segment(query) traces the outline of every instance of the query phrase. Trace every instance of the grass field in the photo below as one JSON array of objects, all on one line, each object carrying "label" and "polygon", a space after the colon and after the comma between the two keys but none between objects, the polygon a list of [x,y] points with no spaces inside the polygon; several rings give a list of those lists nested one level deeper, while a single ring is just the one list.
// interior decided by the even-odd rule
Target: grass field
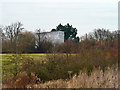
[{"label": "grass field", "polygon": [[[11,58],[15,58],[14,57],[15,54],[1,54],[0,56],[2,57],[2,61],[0,61],[0,64],[2,64],[3,77],[2,75],[3,79],[3,81],[6,77],[10,76],[14,76],[11,74],[13,72],[9,71],[13,68],[14,64],[15,63],[11,63],[10,65]],[[18,56],[23,57],[23,56],[27,58],[30,57],[28,58],[33,58],[34,60],[41,61],[46,61],[47,60],[46,55],[47,54],[21,54]],[[20,66],[20,62],[18,60],[19,65],[17,66]],[[7,75],[9,76],[6,76]]]},{"label": "grass field", "polygon": [[[47,60],[46,56],[52,55],[54,54],[37,54],[33,53],[35,54],[19,54],[22,56],[33,58],[35,60],[42,61],[46,61]],[[0,64],[2,63],[2,66],[3,65],[10,60],[9,59],[8,57],[13,56],[11,55],[16,55],[14,54],[0,54],[0,55],[2,58],[2,62],[1,61]],[[61,55],[65,55],[67,54],[63,54]],[[75,55],[77,54],[73,54],[71,55]]]},{"label": "grass field", "polygon": [[[72,84],[74,84],[74,82],[70,83],[71,81],[71,80],[66,82],[65,80],[67,80],[72,77],[74,77],[75,73],[78,76],[80,71],[86,72],[86,78],[87,76],[88,78],[93,71],[95,67],[96,71],[95,71],[96,73],[98,68],[100,65],[101,70],[106,71],[106,68],[106,67],[110,67],[116,65],[117,61],[116,58],[115,58],[110,55],[109,54],[109,59],[107,55],[101,54],[103,52],[96,52],[95,50],[95,53],[87,53],[86,51],[85,55],[80,54],[82,53],[76,54],[38,54],[2,54],[2,75],[3,84],[6,84],[7,79],[13,82],[8,82],[12,84],[15,83],[16,83],[17,77],[19,80],[21,73],[22,73],[26,72],[28,76],[23,77],[23,83],[24,79],[31,78],[30,74],[28,73],[33,73],[37,76],[34,77],[38,77],[42,82],[42,83],[49,84],[44,82],[46,82],[62,79],[63,81],[66,85],[66,87],[70,87],[68,83]],[[74,81],[79,84],[79,83],[83,83],[78,81],[76,81],[80,79],[78,78],[72,81]],[[117,79],[115,79],[111,82],[114,83],[115,83]],[[92,80],[93,74],[90,79],[89,77],[88,80]],[[116,87],[116,84],[112,86],[112,87]],[[106,76],[104,77],[110,76],[106,74],[105,74]],[[70,76],[69,73],[69,72],[72,72]],[[41,85],[36,86],[39,87],[41,87]],[[112,71],[108,71],[107,69],[108,73]],[[110,79],[111,80],[112,80],[111,76]],[[85,87],[87,86],[83,86],[81,87]],[[53,83],[52,81],[50,84]],[[64,86],[60,86],[61,87],[65,86],[62,84]],[[82,77],[82,75],[79,76]],[[28,80],[29,81],[33,79]],[[77,88],[79,86],[78,84]],[[85,77],[84,79],[86,80]],[[59,85],[57,85],[58,86],[59,88]],[[77,86],[72,86],[75,87]],[[99,87],[101,86],[96,86]],[[106,79],[105,80],[106,82]],[[44,85],[43,86],[44,88]]]},{"label": "grass field", "polygon": [[[46,54],[21,54],[21,56],[29,57],[34,59],[35,60],[42,61],[46,61],[47,59],[46,58]],[[12,58],[13,55],[16,55],[14,54],[2,54],[2,62],[1,61],[0,64],[2,63],[3,66],[5,66],[10,60],[10,56]]]},{"label": "grass field", "polygon": [[[46,60],[46,56],[45,58],[46,54],[21,54],[21,55],[33,58],[36,60]],[[6,57],[11,56],[15,54],[2,54],[2,61],[7,61],[9,59]]]},{"label": "grass field", "polygon": [[[2,64],[2,70],[5,71],[5,70],[8,71],[13,67],[14,63],[12,61],[11,65],[9,62],[11,62],[12,58],[14,62],[14,57],[17,57],[14,55],[18,55],[16,54],[0,54],[1,58],[2,56],[2,61],[0,61],[0,64]],[[42,61],[46,62],[48,58],[46,57],[49,56],[54,55],[52,54],[37,54],[33,53],[35,54],[18,54],[19,58],[18,59],[21,57],[32,58],[33,60],[42,62]],[[18,63],[18,64],[20,64],[19,60]],[[64,55],[66,54],[61,54]],[[21,65],[18,65],[18,67],[19,66]],[[16,58],[15,60],[17,60]],[[10,74],[10,73],[9,72],[9,74]]]},{"label": "grass field", "polygon": [[[3,78],[3,80],[7,78],[5,77],[10,77],[11,76],[12,78],[13,74],[12,69],[14,72],[13,68],[14,70],[16,66],[15,67],[15,63],[19,64],[17,65],[18,69],[21,65],[21,62],[18,60],[22,57],[26,57],[27,58],[23,60],[25,61],[29,58],[33,59],[35,61],[41,62],[40,63],[44,61],[44,62],[48,61],[49,57],[48,59],[48,56],[53,56],[53,54],[19,54],[17,55],[20,57],[16,58],[15,57],[17,56],[14,56],[18,54],[16,54],[1,54],[0,56],[2,57],[2,61],[0,63],[2,63]],[[62,55],[62,56],[67,54],[60,54],[58,55]],[[76,54],[71,54],[74,55]]]},{"label": "grass field", "polygon": [[[20,55],[28,57],[34,58],[34,60],[46,60],[47,59],[46,56],[49,55],[54,55],[52,54],[37,54],[33,53],[35,54],[20,54]],[[6,57],[11,56],[16,54],[0,54],[1,57],[2,55],[2,61],[5,62],[3,61],[8,61],[8,58]],[[71,54],[74,55],[76,54]],[[65,55],[64,53],[63,55]]]}]

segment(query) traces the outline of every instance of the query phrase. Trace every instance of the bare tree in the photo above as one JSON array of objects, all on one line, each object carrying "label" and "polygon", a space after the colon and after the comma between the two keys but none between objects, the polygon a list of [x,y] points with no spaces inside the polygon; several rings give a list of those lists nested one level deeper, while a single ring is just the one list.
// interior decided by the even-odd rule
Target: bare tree
[{"label": "bare tree", "polygon": [[18,38],[19,35],[24,28],[22,28],[23,24],[20,23],[22,22],[19,22],[15,23],[11,25],[5,27],[5,30],[7,38],[12,42],[13,42],[13,40]]},{"label": "bare tree", "polygon": [[5,36],[7,41],[11,43],[9,43],[9,48],[10,52],[17,52],[18,41],[17,43],[18,39],[18,38],[20,34],[24,28],[22,26],[24,25],[20,23],[22,22],[18,22],[13,24],[12,24],[5,27],[4,27],[3,31],[5,32],[4,36]]}]

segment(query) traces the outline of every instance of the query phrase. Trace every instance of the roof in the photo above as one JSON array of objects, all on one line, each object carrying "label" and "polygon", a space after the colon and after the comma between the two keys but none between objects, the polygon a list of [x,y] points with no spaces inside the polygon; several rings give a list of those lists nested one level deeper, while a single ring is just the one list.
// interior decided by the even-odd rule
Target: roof
[{"label": "roof", "polygon": [[[39,34],[45,34],[55,32],[64,32],[62,31],[53,31],[51,32],[42,32]],[[37,33],[36,32],[36,34],[37,34]]]}]

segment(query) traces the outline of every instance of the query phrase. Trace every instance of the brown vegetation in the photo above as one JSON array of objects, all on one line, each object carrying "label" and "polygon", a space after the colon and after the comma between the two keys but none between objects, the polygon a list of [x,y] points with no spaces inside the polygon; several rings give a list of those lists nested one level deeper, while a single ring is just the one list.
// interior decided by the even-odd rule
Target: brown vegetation
[{"label": "brown vegetation", "polygon": [[117,66],[113,66],[112,68],[107,67],[105,71],[103,72],[100,68],[98,69],[94,68],[94,69],[90,76],[87,75],[86,71],[81,71],[80,70],[79,75],[74,74],[72,78],[64,80],[62,79],[50,81],[44,83],[40,81],[40,79],[32,73],[31,74],[30,78],[25,72],[21,74],[20,75],[15,81],[11,80],[7,83],[3,85],[3,88],[118,88],[118,70]]}]

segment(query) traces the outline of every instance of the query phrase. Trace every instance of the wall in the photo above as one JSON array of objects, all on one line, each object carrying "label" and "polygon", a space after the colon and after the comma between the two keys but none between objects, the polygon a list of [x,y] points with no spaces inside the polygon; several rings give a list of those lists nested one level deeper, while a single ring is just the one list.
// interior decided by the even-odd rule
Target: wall
[{"label": "wall", "polygon": [[54,44],[59,43],[63,43],[64,41],[64,32],[62,31],[55,31],[51,32],[44,32],[40,34],[41,40],[46,40],[52,42]]}]

